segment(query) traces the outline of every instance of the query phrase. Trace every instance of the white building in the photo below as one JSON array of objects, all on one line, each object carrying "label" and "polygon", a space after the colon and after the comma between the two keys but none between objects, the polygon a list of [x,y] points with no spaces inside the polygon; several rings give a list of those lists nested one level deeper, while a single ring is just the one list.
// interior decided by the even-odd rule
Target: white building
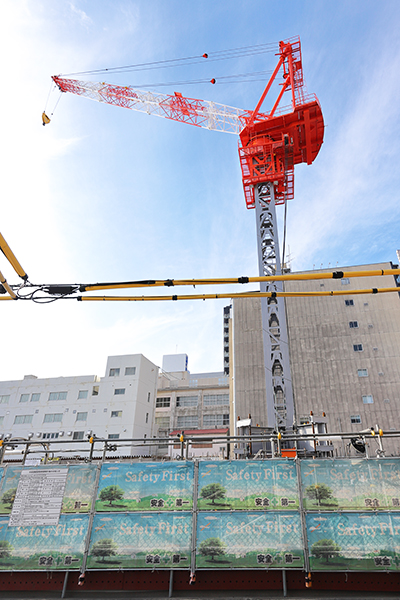
[{"label": "white building", "polygon": [[[139,439],[152,437],[158,371],[158,367],[140,354],[108,357],[105,378],[94,375],[51,378],[40,379],[33,375],[26,375],[23,380],[0,382],[0,433],[13,439],[30,439],[40,443],[50,440],[70,440],[71,444],[55,446],[79,454],[87,444],[73,444],[73,441],[87,439],[87,432],[91,430],[96,437],[107,439],[131,438]],[[129,456],[146,455],[150,452],[146,447],[129,444],[125,447],[121,447],[116,454]],[[103,444],[98,443],[96,447],[100,450]]]}]

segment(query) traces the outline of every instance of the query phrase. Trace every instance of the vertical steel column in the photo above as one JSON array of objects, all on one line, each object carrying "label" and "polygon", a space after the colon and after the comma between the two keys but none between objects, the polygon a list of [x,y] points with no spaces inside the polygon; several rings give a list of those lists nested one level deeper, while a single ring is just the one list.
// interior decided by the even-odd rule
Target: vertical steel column
[{"label": "vertical steel column", "polygon": [[[294,406],[289,357],[288,339],[284,299],[280,297],[261,299],[264,358],[268,426],[292,428],[294,419]],[[274,187],[273,183],[263,183],[255,186],[255,195],[257,230],[259,272],[260,276],[269,276],[281,273],[279,245],[275,206]],[[261,292],[274,292],[283,291],[283,282],[266,282],[260,284]]]}]

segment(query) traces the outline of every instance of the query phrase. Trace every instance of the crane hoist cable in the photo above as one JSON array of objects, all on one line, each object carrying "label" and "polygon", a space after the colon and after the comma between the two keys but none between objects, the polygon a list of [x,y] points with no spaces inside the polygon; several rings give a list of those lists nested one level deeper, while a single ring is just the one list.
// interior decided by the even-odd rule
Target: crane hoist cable
[{"label": "crane hoist cable", "polygon": [[106,68],[67,73],[62,74],[65,76],[70,76],[100,74],[122,73],[138,71],[158,69],[192,65],[202,63],[206,58],[208,62],[231,59],[277,51],[279,46],[277,42],[262,44],[231,49],[205,53],[201,55],[189,56],[187,57],[142,63]]}]

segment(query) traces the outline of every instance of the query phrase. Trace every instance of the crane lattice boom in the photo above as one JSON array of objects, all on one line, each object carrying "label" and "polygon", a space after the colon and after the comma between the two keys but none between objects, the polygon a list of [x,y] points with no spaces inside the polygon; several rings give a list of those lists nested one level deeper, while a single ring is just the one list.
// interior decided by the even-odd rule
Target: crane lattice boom
[{"label": "crane lattice boom", "polygon": [[51,77],[61,91],[73,93],[97,101],[142,112],[209,129],[238,135],[250,118],[252,111],[227,106],[209,101],[187,98],[178,92],[173,95],[155,93],[148,91],[135,89],[130,86],[121,86],[104,83],[80,81],[55,76]]}]

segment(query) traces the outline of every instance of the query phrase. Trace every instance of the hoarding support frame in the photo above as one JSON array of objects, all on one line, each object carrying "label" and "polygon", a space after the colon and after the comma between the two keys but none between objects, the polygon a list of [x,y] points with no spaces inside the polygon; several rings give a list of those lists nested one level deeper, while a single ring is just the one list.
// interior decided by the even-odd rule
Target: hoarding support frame
[{"label": "hoarding support frame", "polygon": [[173,593],[173,576],[174,572],[172,568],[170,571],[169,586],[168,597],[171,598]]},{"label": "hoarding support frame", "polygon": [[62,600],[65,596],[65,595],[67,587],[69,573],[68,569],[65,573],[64,581],[61,596]]}]

